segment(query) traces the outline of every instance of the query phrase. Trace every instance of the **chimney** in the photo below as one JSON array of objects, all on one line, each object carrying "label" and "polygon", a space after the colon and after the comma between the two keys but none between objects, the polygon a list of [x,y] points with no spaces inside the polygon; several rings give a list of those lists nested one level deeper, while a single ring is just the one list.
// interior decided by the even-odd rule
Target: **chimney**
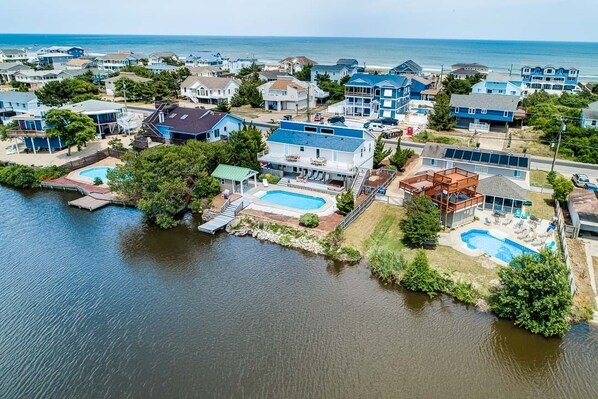
[{"label": "chimney", "polygon": [[160,110],[158,117],[158,119],[159,123],[163,123],[164,121],[164,113],[161,111]]}]

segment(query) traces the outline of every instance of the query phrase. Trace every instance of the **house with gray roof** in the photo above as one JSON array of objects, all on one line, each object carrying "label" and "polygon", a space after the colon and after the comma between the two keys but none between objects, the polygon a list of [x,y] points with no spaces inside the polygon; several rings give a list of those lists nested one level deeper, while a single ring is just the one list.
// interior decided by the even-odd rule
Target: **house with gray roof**
[{"label": "house with gray roof", "polygon": [[7,92],[0,92],[0,122],[5,121],[14,116],[25,114],[39,116],[49,108],[40,104],[34,92],[23,92],[9,91]]},{"label": "house with gray roof", "polygon": [[422,170],[435,169],[443,170],[455,167],[479,174],[482,178],[497,175],[504,176],[526,190],[529,188],[530,157],[524,154],[517,154],[500,151],[495,151],[478,148],[472,148],[462,147],[437,143],[426,143],[420,156],[422,160]]},{"label": "house with gray roof", "polygon": [[121,130],[118,123],[120,118],[124,117],[125,106],[122,104],[112,102],[96,100],[87,100],[82,102],[65,105],[61,109],[69,110],[76,113],[86,115],[93,119],[98,135],[113,134],[119,133]]},{"label": "house with gray roof", "polygon": [[338,83],[347,76],[351,76],[357,71],[357,67],[349,67],[343,64],[331,65],[317,64],[319,65],[313,65],[311,69],[311,82],[314,83],[317,81],[318,74],[322,76],[327,75],[331,81]]},{"label": "house with gray roof", "polygon": [[15,80],[14,74],[18,72],[27,70],[29,71],[33,71],[33,69],[19,62],[4,62],[0,64],[0,83],[7,83]]},{"label": "house with gray roof", "polygon": [[337,60],[336,65],[344,65],[348,67],[349,68],[353,68],[358,67],[359,63],[357,59],[355,59],[341,58]]},{"label": "house with gray roof", "polygon": [[238,90],[241,82],[233,78],[189,76],[181,83],[181,95],[186,97],[196,103],[200,103],[217,104],[226,100],[230,103],[232,98]]},{"label": "house with gray roof", "polygon": [[169,51],[162,51],[160,52],[156,52],[149,54],[148,59],[148,65],[152,65],[161,64],[163,63],[165,59],[169,58],[176,61],[179,61],[179,57],[176,53]]},{"label": "house with gray roof", "polygon": [[579,232],[598,233],[598,199],[594,191],[576,188],[573,189],[568,198],[567,205],[571,219],[571,223]]},{"label": "house with gray roof", "polygon": [[142,56],[131,52],[121,52],[117,53],[108,54],[95,58],[99,69],[113,71],[113,72],[118,71],[127,66],[132,66],[139,65],[141,62]]},{"label": "house with gray roof", "polygon": [[586,108],[582,110],[581,121],[581,126],[585,128],[589,128],[598,129],[598,101],[592,103]]},{"label": "house with gray roof", "polygon": [[369,169],[373,168],[374,137],[363,129],[349,128],[345,126],[337,126],[288,121],[280,121],[280,128],[274,131],[267,139],[268,151],[259,156],[259,161],[264,167],[263,171],[277,175],[281,177],[306,179],[314,182],[327,183],[334,181],[341,187],[350,187],[360,169]]},{"label": "house with gray roof", "polygon": [[29,57],[26,51],[21,49],[7,48],[0,48],[0,63],[5,63],[7,62],[11,63],[18,62],[23,62],[28,61]]},{"label": "house with gray roof", "polygon": [[480,131],[488,131],[492,128],[499,130],[508,129],[509,124],[515,121],[515,119],[520,117],[520,113],[517,113],[520,97],[516,95],[497,95],[485,93],[474,93],[467,95],[453,94],[450,101],[451,111],[451,115],[457,118],[457,127]]},{"label": "house with gray roof", "polygon": [[495,175],[480,180],[476,190],[484,196],[483,209],[512,213],[522,210],[524,204],[527,200],[528,190],[514,182],[510,179],[501,175]]},{"label": "house with gray roof", "polygon": [[412,60],[407,60],[401,64],[389,70],[389,75],[413,75],[420,76],[423,72],[423,68]]},{"label": "house with gray roof", "polygon": [[280,78],[288,78],[292,76],[285,72],[276,71],[272,70],[270,71],[262,71],[258,72],[258,76],[262,81],[269,82],[278,80]]}]

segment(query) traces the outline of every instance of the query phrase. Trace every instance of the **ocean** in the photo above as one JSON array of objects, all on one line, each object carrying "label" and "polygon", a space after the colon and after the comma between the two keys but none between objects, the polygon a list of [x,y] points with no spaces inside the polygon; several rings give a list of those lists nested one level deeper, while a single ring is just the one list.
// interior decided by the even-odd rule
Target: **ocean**
[{"label": "ocean", "polygon": [[179,36],[111,35],[80,35],[0,34],[0,48],[59,45],[78,45],[93,53],[104,53],[122,50],[131,50],[145,54],[157,51],[173,51],[183,56],[199,50],[210,50],[219,52],[224,56],[232,58],[254,56],[265,63],[274,63],[283,58],[290,56],[304,55],[320,63],[333,63],[339,58],[357,58],[360,63],[372,68],[390,68],[411,58],[429,72],[439,72],[443,67],[445,71],[453,64],[463,62],[476,62],[484,64],[496,71],[505,72],[512,68],[516,74],[523,65],[549,65],[579,68],[581,81],[598,81],[598,42],[555,42],[419,39],[379,38],[274,37]]}]

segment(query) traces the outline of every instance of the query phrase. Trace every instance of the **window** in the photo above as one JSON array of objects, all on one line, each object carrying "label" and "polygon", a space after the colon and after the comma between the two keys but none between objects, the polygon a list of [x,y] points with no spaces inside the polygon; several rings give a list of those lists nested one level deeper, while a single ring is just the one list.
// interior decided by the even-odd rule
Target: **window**
[{"label": "window", "polygon": [[460,108],[459,107],[455,107],[454,110],[455,113],[459,113],[460,112]]},{"label": "window", "polygon": [[317,128],[312,126],[305,126],[304,129],[304,131],[309,132],[317,132]]},{"label": "window", "polygon": [[384,92],[384,96],[387,97],[391,97],[392,95],[392,90],[390,89],[385,89]]},{"label": "window", "polygon": [[227,132],[227,128],[225,125],[223,128],[224,133],[225,132]]},{"label": "window", "polygon": [[326,134],[332,134],[334,133],[334,129],[326,128],[321,128],[320,131],[321,133]]},{"label": "window", "polygon": [[487,109],[483,108],[482,110],[481,108],[481,113],[483,114],[487,114]]},{"label": "window", "polygon": [[304,152],[304,147],[302,146],[300,146],[300,151],[303,152]]},{"label": "window", "polygon": [[597,120],[592,120],[591,124],[592,126],[596,126],[597,124]]},{"label": "window", "polygon": [[504,111],[503,116],[505,117],[509,117],[509,112],[508,111]]},{"label": "window", "polygon": [[430,165],[432,166],[436,166],[437,164],[437,160],[435,159],[430,159]]},{"label": "window", "polygon": [[515,170],[514,173],[514,177],[521,177],[521,171],[517,170]]},{"label": "window", "polygon": [[476,109],[474,108],[469,108],[468,110],[468,114],[472,114],[472,115],[476,113]]}]

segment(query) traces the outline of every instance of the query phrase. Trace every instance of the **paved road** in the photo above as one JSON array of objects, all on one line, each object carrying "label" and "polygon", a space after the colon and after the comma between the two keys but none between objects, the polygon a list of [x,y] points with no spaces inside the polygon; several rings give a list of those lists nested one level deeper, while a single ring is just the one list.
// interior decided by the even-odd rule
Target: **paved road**
[{"label": "paved road", "polygon": [[[598,164],[589,164],[564,160],[557,160],[555,166],[555,170],[564,175],[570,176],[575,173],[584,173],[593,178],[598,179]],[[551,167],[552,159],[543,157],[531,156],[531,169],[535,169],[549,171]],[[420,154],[425,144],[404,141],[400,144],[405,147],[411,148],[418,154]],[[391,140],[384,140],[388,147],[392,148],[396,148],[396,142]]]}]

